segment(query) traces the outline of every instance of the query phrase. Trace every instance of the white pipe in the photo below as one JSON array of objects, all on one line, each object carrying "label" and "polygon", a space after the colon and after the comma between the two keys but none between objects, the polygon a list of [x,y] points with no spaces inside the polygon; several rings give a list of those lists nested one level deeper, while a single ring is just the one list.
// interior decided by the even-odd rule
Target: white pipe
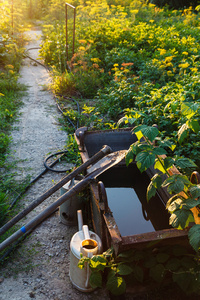
[{"label": "white pipe", "polygon": [[81,231],[82,231],[83,223],[82,210],[78,210],[77,212],[78,224],[78,230]]},{"label": "white pipe", "polygon": [[83,225],[82,228],[84,235],[85,240],[90,239],[90,235],[89,230],[87,225]]}]

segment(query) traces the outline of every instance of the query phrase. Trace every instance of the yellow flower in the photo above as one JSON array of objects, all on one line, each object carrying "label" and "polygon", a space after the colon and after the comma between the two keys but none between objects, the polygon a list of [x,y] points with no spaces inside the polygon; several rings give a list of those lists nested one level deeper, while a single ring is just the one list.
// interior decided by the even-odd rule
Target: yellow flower
[{"label": "yellow flower", "polygon": [[154,23],[154,20],[149,20],[150,23]]},{"label": "yellow flower", "polygon": [[174,56],[169,56],[165,58],[165,63],[170,63],[172,60]]},{"label": "yellow flower", "polygon": [[181,53],[184,55],[188,55],[188,52],[185,51]]},{"label": "yellow flower", "polygon": [[91,61],[95,62],[93,63],[98,63],[102,61],[98,58],[91,58]]},{"label": "yellow flower", "polygon": [[5,95],[1,93],[0,92],[0,97]]},{"label": "yellow flower", "polygon": [[173,65],[171,62],[169,63],[167,63],[165,67],[172,67]]},{"label": "yellow flower", "polygon": [[79,50],[85,50],[85,47],[81,46],[80,45]]},{"label": "yellow flower", "polygon": [[193,73],[197,73],[198,69],[199,68],[194,67],[196,68],[190,68],[190,69]]},{"label": "yellow flower", "polygon": [[116,63],[117,64],[112,65],[115,67],[118,67],[120,65]]},{"label": "yellow flower", "polygon": [[7,67],[5,68],[10,69],[14,69],[14,66],[10,64],[9,64],[5,66]]},{"label": "yellow flower", "polygon": [[159,52],[160,50],[160,55],[164,55],[166,52],[166,50],[164,49],[158,48]]},{"label": "yellow flower", "polygon": [[167,75],[169,76],[173,76],[173,75],[172,71],[168,70],[170,71],[167,71]]},{"label": "yellow flower", "polygon": [[185,69],[189,66],[189,63],[186,62],[186,63],[179,64],[179,67]]},{"label": "yellow flower", "polygon": [[87,41],[83,39],[78,41],[80,42],[78,43],[83,44],[87,42]]}]

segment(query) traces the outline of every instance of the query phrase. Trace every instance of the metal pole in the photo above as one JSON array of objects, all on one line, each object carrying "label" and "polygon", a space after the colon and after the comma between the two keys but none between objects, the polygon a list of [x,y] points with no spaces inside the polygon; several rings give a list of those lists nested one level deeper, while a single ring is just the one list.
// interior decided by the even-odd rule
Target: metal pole
[{"label": "metal pole", "polygon": [[3,234],[15,224],[25,216],[36,207],[55,192],[65,184],[68,182],[77,175],[79,174],[94,163],[101,159],[106,155],[111,152],[111,148],[108,146],[104,146],[100,151],[93,156],[87,161],[72,172],[68,175],[61,179],[56,185],[52,187],[41,196],[34,201],[27,207],[2,227],[0,229],[0,236]]},{"label": "metal pole", "polygon": [[76,8],[74,8],[74,22],[73,26],[74,24],[73,29],[73,44],[72,55],[74,55],[75,43],[75,22],[76,12]]},{"label": "metal pole", "polygon": [[13,242],[31,229],[37,225],[53,212],[55,209],[76,194],[82,190],[98,176],[113,166],[118,163],[124,158],[127,151],[123,150],[115,152],[110,155],[112,156],[107,156],[106,159],[102,165],[98,165],[91,173],[87,175],[79,182],[68,191],[57,199],[57,201],[53,203],[42,212],[40,213],[34,218],[30,221],[24,226],[21,227],[21,228],[0,244],[0,252],[2,251]]},{"label": "metal pole", "polygon": [[67,27],[68,23],[68,14],[67,7],[67,3],[65,3],[65,7],[66,21],[66,59],[68,62],[68,25]]},{"label": "metal pole", "polygon": [[13,15],[14,11],[14,7],[13,0],[12,0],[11,7],[11,22],[12,32],[12,36],[14,33],[14,19]]},{"label": "metal pole", "polygon": [[75,44],[75,24],[76,12],[76,8],[70,4],[69,3],[65,3],[65,7],[66,23],[66,58],[67,62],[69,58],[68,51],[68,47],[69,49],[68,44],[68,8],[67,8],[68,6],[72,8],[74,11],[73,29],[73,40],[72,51],[72,55],[74,54]]}]

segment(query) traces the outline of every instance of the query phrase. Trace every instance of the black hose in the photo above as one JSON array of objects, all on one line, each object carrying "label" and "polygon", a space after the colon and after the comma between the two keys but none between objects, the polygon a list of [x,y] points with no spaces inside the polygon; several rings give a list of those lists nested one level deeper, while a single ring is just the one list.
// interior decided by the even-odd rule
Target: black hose
[{"label": "black hose", "polygon": [[13,201],[8,209],[8,211],[11,210],[16,203],[23,195],[29,188],[34,182],[35,182],[43,175],[49,170],[53,171],[54,172],[66,172],[70,170],[71,170],[71,168],[66,170],[61,171],[57,170],[57,171],[52,168],[57,162],[59,162],[62,156],[57,159],[49,165],[47,165],[47,161],[49,158],[54,156],[58,154],[63,154],[67,152],[67,149],[66,151],[58,152],[54,154],[53,154],[45,159],[44,164],[45,168],[39,175],[34,178],[29,183],[25,188],[24,191],[19,194]]},{"label": "black hose", "polygon": [[71,168],[63,170],[60,170],[54,169],[50,166],[47,164],[47,161],[52,157],[56,155],[63,154],[68,152],[66,149],[65,151],[61,151],[61,152],[54,153],[50,155],[44,160],[44,164],[45,168],[51,171],[61,173],[66,173],[66,172],[71,170]]}]

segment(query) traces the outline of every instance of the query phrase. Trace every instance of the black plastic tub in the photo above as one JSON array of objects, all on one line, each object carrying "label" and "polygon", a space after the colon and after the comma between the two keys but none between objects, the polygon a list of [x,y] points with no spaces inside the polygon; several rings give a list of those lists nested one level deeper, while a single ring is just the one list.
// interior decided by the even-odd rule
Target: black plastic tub
[{"label": "black plastic tub", "polygon": [[[95,182],[90,185],[91,195],[91,207],[92,221],[95,232],[99,235],[103,242],[104,250],[112,246],[117,254],[126,250],[133,248],[143,248],[152,244],[160,245],[179,244],[188,245],[187,230],[178,230],[169,227],[169,216],[165,208],[166,203],[170,196],[165,189],[160,189],[152,199],[147,204],[146,195],[147,187],[155,173],[154,169],[149,169],[141,174],[134,161],[127,167],[124,160],[120,164],[108,170],[98,177],[98,182]],[[75,137],[81,154],[82,161],[84,162],[101,149],[103,145],[107,145],[111,147],[113,151],[122,150],[128,150],[131,144],[138,140],[136,136],[131,132],[132,128],[117,130],[93,131],[88,131],[86,127],[78,129],[75,133]]]}]

